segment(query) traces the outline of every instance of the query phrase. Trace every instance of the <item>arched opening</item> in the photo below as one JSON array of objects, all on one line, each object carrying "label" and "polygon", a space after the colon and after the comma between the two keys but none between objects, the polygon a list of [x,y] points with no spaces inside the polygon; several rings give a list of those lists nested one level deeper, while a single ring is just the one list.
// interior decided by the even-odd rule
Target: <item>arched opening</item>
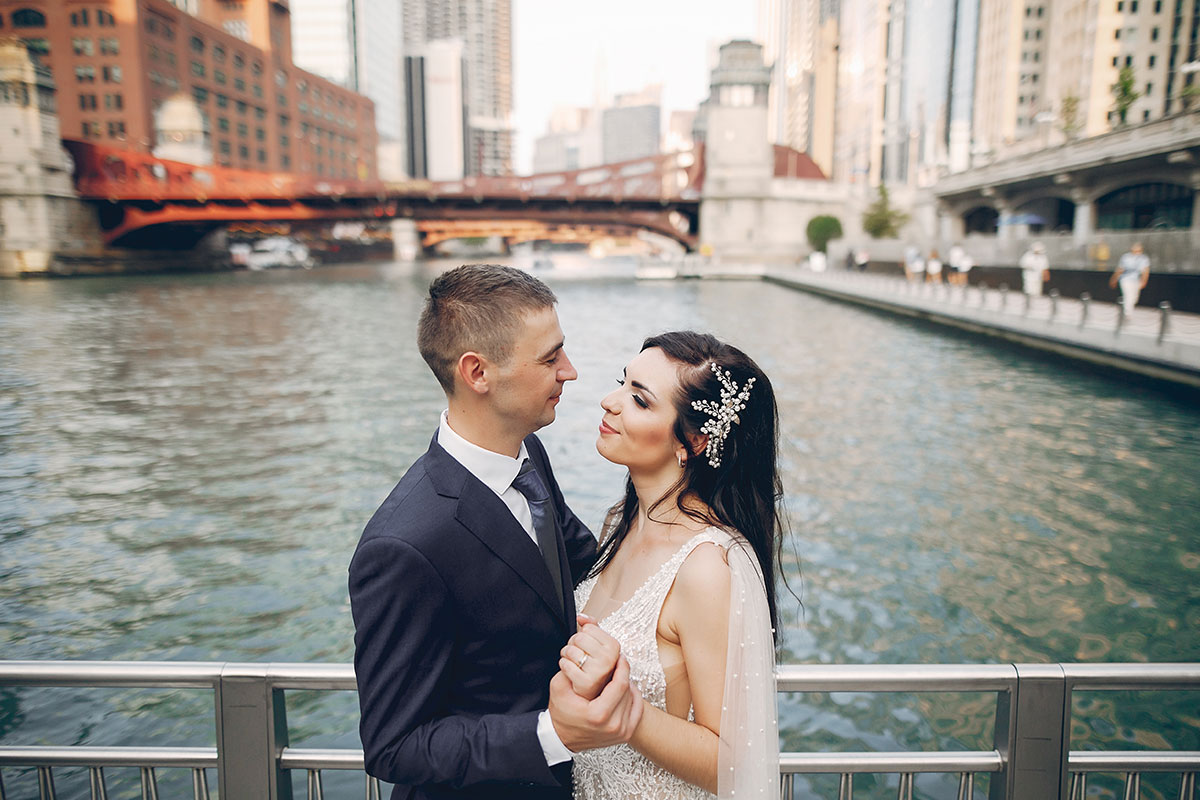
[{"label": "arched opening", "polygon": [[46,16],[37,10],[27,8],[23,8],[12,13],[11,17],[13,28],[20,28],[45,27],[46,23]]},{"label": "arched opening", "polygon": [[1191,188],[1176,184],[1157,182],[1140,184],[1119,189],[1100,198],[1097,203],[1097,228],[1108,230],[1147,230],[1186,229],[1191,228],[1195,193]]},{"label": "arched opening", "polygon": [[997,233],[997,227],[999,219],[999,214],[995,209],[988,206],[978,206],[963,214],[963,221],[965,234],[982,234],[993,235]]},{"label": "arched opening", "polygon": [[1013,223],[1027,226],[1030,234],[1055,233],[1067,233],[1073,231],[1075,205],[1068,200],[1059,197],[1049,196],[1026,202],[1018,208],[1014,217]]}]

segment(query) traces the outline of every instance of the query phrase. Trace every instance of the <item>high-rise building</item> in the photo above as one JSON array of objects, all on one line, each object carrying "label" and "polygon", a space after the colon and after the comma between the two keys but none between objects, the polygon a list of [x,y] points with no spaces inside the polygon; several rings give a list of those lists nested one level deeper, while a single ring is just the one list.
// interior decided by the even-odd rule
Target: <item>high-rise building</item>
[{"label": "high-rise building", "polygon": [[193,16],[167,0],[96,0],[64,10],[60,0],[0,0],[0,27],[15,34],[50,67],[58,87],[58,109],[63,136],[149,152],[160,144],[156,119],[180,120],[180,113],[160,113],[168,101],[193,104],[207,125],[213,164],[256,170],[277,170],[328,177],[373,178],[377,175],[374,105],[368,98],[293,66],[291,49],[291,27],[287,3],[280,0],[249,0],[199,4],[204,16]]},{"label": "high-rise building", "polygon": [[[1020,5],[998,0],[981,0],[973,138],[975,154],[984,160],[1013,152],[1058,143],[1069,137],[1099,135],[1119,125],[1151,121],[1179,111],[1183,105],[1182,89],[1195,81],[1195,73],[1182,67],[1197,60],[1199,5],[1193,0],[1105,0],[1096,3],[1079,0],[1028,0]],[[1121,120],[1113,89],[1125,68],[1129,70],[1133,98]]]},{"label": "high-rise building", "polygon": [[602,111],[602,142],[604,163],[613,163],[655,155],[659,153],[661,121],[661,85],[652,85],[637,93],[620,94],[615,97],[613,106]]},{"label": "high-rise building", "polygon": [[549,120],[546,133],[536,139],[534,144],[533,169],[535,173],[554,172],[586,168],[603,163],[600,122],[601,114],[597,109],[575,106],[561,106],[554,109]]},{"label": "high-rise building", "polygon": [[425,42],[415,54],[405,56],[405,70],[407,169],[409,175],[414,178],[443,181],[461,179],[466,173],[469,156],[467,149],[469,134],[466,104],[466,67],[462,42],[454,39]]},{"label": "high-rise building", "polygon": [[[467,114],[467,174],[500,175],[512,173],[513,131],[512,118],[512,0],[402,0],[402,17],[403,39],[406,53],[417,53],[426,42],[456,39],[462,41],[465,64],[465,94]],[[429,138],[439,134],[435,131],[429,131]]]}]

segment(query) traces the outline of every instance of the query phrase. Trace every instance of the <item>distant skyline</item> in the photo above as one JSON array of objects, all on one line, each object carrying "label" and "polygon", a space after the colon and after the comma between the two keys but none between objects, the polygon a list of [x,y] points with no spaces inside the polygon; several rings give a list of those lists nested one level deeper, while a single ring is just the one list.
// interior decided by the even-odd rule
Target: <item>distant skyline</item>
[{"label": "distant skyline", "polygon": [[[516,128],[514,167],[519,174],[531,171],[533,141],[543,134],[552,109],[558,105],[591,106],[600,83],[608,97],[641,89],[648,84],[662,83],[663,120],[674,110],[694,110],[707,95],[709,75],[716,47],[734,38],[755,38],[756,4],[745,0],[613,0],[603,3],[564,3],[559,0],[513,0],[514,123]],[[596,76],[598,65],[603,65],[604,76]]]}]

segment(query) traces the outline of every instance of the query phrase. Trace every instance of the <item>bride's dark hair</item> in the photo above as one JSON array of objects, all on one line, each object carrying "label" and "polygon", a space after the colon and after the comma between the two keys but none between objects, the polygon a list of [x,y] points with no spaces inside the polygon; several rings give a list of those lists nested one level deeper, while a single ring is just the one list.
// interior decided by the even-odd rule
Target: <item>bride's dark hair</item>
[{"label": "bride's dark hair", "polygon": [[[762,571],[773,630],[778,628],[775,586],[782,538],[782,518],[779,507],[782,491],[777,466],[777,407],[771,383],[755,362],[740,350],[707,334],[680,330],[646,338],[641,349],[660,348],[669,359],[680,364],[678,386],[672,399],[677,412],[674,433],[690,454],[679,480],[666,494],[679,490],[675,503],[681,512],[698,521],[740,533],[750,544]],[[722,384],[710,366],[713,362],[728,374],[740,390],[753,377],[754,383],[737,423],[733,424],[724,443],[717,468],[712,467],[705,451],[694,452],[690,440],[702,436],[701,428],[711,417],[693,406],[693,402],[707,400],[720,404]],[[596,561],[588,577],[598,574],[609,564],[627,535],[638,511],[638,497],[631,479],[627,479],[624,498],[609,509]],[[689,497],[703,502],[706,511],[688,505]],[[661,499],[647,510],[648,516],[659,506]]]}]

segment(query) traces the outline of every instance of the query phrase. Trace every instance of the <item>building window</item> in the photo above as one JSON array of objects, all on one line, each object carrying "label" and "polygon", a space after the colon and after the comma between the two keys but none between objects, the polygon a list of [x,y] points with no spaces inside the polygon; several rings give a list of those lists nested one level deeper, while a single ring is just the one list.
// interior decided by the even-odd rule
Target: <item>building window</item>
[{"label": "building window", "polygon": [[285,131],[290,128],[290,118],[285,115],[279,115],[279,125],[280,129]]},{"label": "building window", "polygon": [[100,44],[100,53],[106,55],[119,55],[119,40],[115,37],[104,37],[99,40]]},{"label": "building window", "polygon": [[115,27],[115,17],[109,12],[102,9],[96,9],[97,25],[104,27]]},{"label": "building window", "polygon": [[245,92],[246,86],[244,79],[240,77],[236,77],[233,82],[236,90],[240,91]]},{"label": "building window", "polygon": [[12,26],[16,28],[45,27],[46,22],[46,18],[41,12],[31,9],[19,9],[11,14]]},{"label": "building window", "polygon": [[249,148],[245,145],[239,145],[238,150],[238,154],[241,159],[249,159]]},{"label": "building window", "polygon": [[93,138],[99,138],[102,136],[99,122],[95,121],[84,121],[82,124],[82,135],[84,139]]},{"label": "building window", "polygon": [[1161,13],[1162,5],[1161,0],[1156,0],[1154,7],[1154,13],[1157,14]]},{"label": "building window", "polygon": [[304,102],[300,102],[298,105],[298,109],[300,113],[308,113],[308,104]]},{"label": "building window", "polygon": [[1037,9],[1036,13],[1039,18],[1043,17],[1044,9],[1044,7],[1040,6]]},{"label": "building window", "polygon": [[118,84],[122,82],[122,70],[120,66],[112,65],[103,66],[103,78],[105,82]]},{"label": "building window", "polygon": [[1150,111],[1148,110],[1144,110],[1143,113],[1143,121],[1148,121],[1150,118]]},{"label": "building window", "polygon": [[1121,29],[1116,29],[1114,33],[1114,38],[1118,40],[1121,38]]},{"label": "building window", "polygon": [[1156,56],[1152,54],[1149,56],[1148,63],[1148,68],[1153,68],[1156,63]]},{"label": "building window", "polygon": [[1138,10],[1138,0],[1131,0],[1130,9],[1131,13],[1136,13]]},{"label": "building window", "polygon": [[1119,13],[1123,12],[1124,8],[1124,0],[1118,0],[1117,5],[1117,12]]},{"label": "building window", "polygon": [[247,23],[243,20],[225,20],[222,26],[227,33],[243,41],[249,41],[249,31]]},{"label": "building window", "polygon": [[87,27],[89,24],[89,11],[85,9],[80,11],[71,13],[70,18],[72,27]]},{"label": "building window", "polygon": [[255,116],[256,120],[261,121],[265,120],[266,116],[266,112],[264,108],[259,107],[255,107]]},{"label": "building window", "polygon": [[256,128],[255,133],[255,139],[258,141],[265,141],[265,133],[264,129],[260,128]]},{"label": "building window", "polygon": [[213,76],[214,81],[219,84],[224,85],[226,82],[226,76],[223,71],[218,69],[214,69]]},{"label": "building window", "polygon": [[289,154],[282,154],[280,158],[280,163],[282,168],[289,169],[291,165],[291,160]]},{"label": "building window", "polygon": [[96,110],[97,106],[97,99],[95,94],[79,94],[79,106],[81,110]]},{"label": "building window", "polygon": [[90,38],[80,37],[74,37],[72,40],[72,48],[75,55],[80,56],[90,56],[94,55],[94,49],[93,42]]},{"label": "building window", "polygon": [[248,128],[246,124],[239,122],[237,125],[237,133],[239,137],[244,137],[248,136]]},{"label": "building window", "polygon": [[205,47],[203,39],[197,36],[192,36],[189,43],[192,51],[198,54],[203,54]]},{"label": "building window", "polygon": [[204,77],[207,72],[203,63],[196,61],[191,61],[191,73],[197,77]]},{"label": "building window", "polygon": [[82,83],[95,83],[95,70],[94,66],[88,65],[75,66],[74,70],[77,82]]},{"label": "building window", "polygon": [[266,152],[262,149],[258,149],[256,152],[257,162],[265,164],[267,160]]},{"label": "building window", "polygon": [[107,124],[109,138],[123,140],[125,137],[125,123],[122,121],[116,120],[118,121],[109,121]]},{"label": "building window", "polygon": [[277,93],[277,105],[282,108],[287,108],[288,104],[286,95],[282,93]]},{"label": "building window", "polygon": [[219,108],[227,108],[228,104],[228,97],[223,94],[217,93],[215,96],[216,106]]},{"label": "building window", "polygon": [[1131,55],[1125,57],[1124,65],[1128,67],[1132,66],[1133,58]]},{"label": "building window", "polygon": [[286,148],[290,146],[290,140],[287,134],[281,134],[279,138],[280,144],[281,147]]},{"label": "building window", "polygon": [[276,70],[275,75],[275,82],[277,86],[281,88],[285,86],[287,82],[287,77],[285,72],[281,70]]},{"label": "building window", "polygon": [[1153,83],[1149,81],[1146,85],[1145,91],[1144,93],[1147,97],[1152,94],[1153,88]]},{"label": "building window", "polygon": [[208,90],[202,87],[193,87],[192,91],[194,100],[198,104],[206,104],[209,96]]},{"label": "building window", "polygon": [[256,76],[261,75],[262,71],[262,64],[258,61],[254,61],[251,65],[251,69],[252,75]]},{"label": "building window", "polygon": [[228,132],[230,127],[228,119],[224,117],[219,117],[217,121],[219,130],[224,132]]},{"label": "building window", "polygon": [[171,51],[166,51],[165,56],[168,64],[173,67],[177,65],[177,60],[175,52]]},{"label": "building window", "polygon": [[106,110],[123,110],[123,96],[119,93],[111,93],[105,95],[105,106]]},{"label": "building window", "polygon": [[1159,27],[1153,27],[1151,31],[1151,37],[1150,37],[1152,41],[1157,41],[1159,37]]},{"label": "building window", "polygon": [[238,100],[236,103],[236,109],[239,114],[246,114],[248,107],[244,101]]},{"label": "building window", "polygon": [[232,59],[232,63],[235,69],[243,69],[245,64],[244,57],[239,53],[235,53]]},{"label": "building window", "polygon": [[260,99],[264,97],[262,86],[255,83],[252,87],[252,93],[255,97]]},{"label": "building window", "polygon": [[222,63],[225,61],[226,51],[219,45],[214,45],[211,52],[211,56],[215,63]]},{"label": "building window", "polygon": [[222,155],[227,156],[231,153],[231,147],[229,141],[218,141],[218,147],[219,151]]}]

